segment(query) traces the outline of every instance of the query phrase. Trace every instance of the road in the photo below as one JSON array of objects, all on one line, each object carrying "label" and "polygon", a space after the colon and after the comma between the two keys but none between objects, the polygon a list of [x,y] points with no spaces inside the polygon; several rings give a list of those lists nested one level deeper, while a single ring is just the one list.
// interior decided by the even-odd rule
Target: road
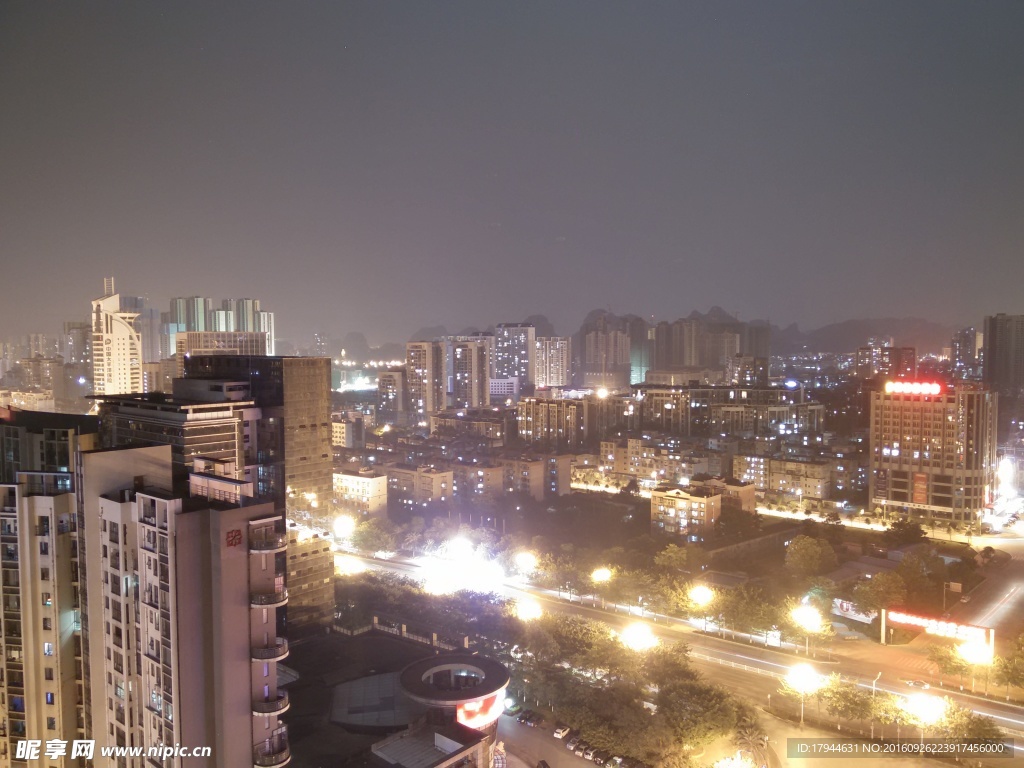
[{"label": "road", "polygon": [[[910,660],[928,665],[922,657],[896,647],[883,647],[862,640],[845,647],[839,646],[831,654],[831,663],[825,658],[809,660],[820,673],[839,672],[846,679],[869,689],[879,673],[876,689],[899,694],[908,694],[907,678],[922,679],[932,683],[935,692],[947,696],[958,704],[995,720],[1001,727],[1013,731],[1024,753],[1024,709],[1015,704],[974,695],[949,688],[937,689],[938,680],[926,670],[909,667]],[[806,659],[802,654],[798,656],[757,645],[739,643],[703,633],[686,621],[660,616],[657,621],[646,621],[653,632],[664,641],[684,641],[691,647],[691,658],[714,680],[767,704],[767,695],[778,690],[781,679],[793,665]],[[540,602],[545,610],[588,617],[621,629],[639,618],[559,598],[551,591],[521,585],[505,588],[509,597],[528,596]],[[415,564],[395,559],[387,561],[362,558],[368,566],[413,576],[419,568]]]}]

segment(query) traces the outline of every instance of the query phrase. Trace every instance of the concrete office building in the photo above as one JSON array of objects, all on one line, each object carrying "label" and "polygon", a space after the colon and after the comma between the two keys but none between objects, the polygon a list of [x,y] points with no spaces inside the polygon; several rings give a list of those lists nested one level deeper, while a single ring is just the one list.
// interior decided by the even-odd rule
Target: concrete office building
[{"label": "concrete office building", "polygon": [[106,278],[104,282],[105,294],[92,302],[92,379],[94,392],[98,394],[117,394],[143,392],[142,370],[143,358],[141,337],[133,325],[138,313],[121,311],[121,298],[115,291],[114,278]]},{"label": "concrete office building", "polygon": [[973,524],[993,498],[995,485],[997,396],[981,384],[959,383],[952,387],[936,382],[897,381],[889,381],[871,394],[869,461],[869,499],[872,510],[883,515],[913,516],[955,524]]},{"label": "concrete office building", "polygon": [[1024,315],[999,314],[984,318],[984,349],[983,380],[988,387],[997,393],[1015,395],[1024,391]]}]

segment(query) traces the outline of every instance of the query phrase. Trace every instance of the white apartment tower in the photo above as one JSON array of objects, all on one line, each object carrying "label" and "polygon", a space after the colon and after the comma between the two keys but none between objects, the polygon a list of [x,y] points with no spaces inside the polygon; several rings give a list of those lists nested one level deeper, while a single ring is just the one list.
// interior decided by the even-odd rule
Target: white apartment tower
[{"label": "white apartment tower", "polygon": [[121,311],[120,296],[114,292],[114,278],[105,278],[105,296],[92,301],[92,343],[93,389],[96,394],[123,394],[143,391],[142,368],[142,348],[141,337],[133,325],[138,313]]},{"label": "white apartment tower", "polygon": [[211,747],[209,757],[126,757],[124,765],[130,768],[240,768],[285,766],[290,760],[287,731],[278,719],[289,707],[288,693],[277,687],[277,662],[287,657],[288,643],[277,635],[277,611],[289,600],[284,584],[286,540],[283,515],[274,511],[274,504],[251,499],[252,483],[204,474],[194,476],[189,488],[172,491],[170,446],[83,452],[80,464],[79,544],[87,597],[83,606],[83,649],[86,670],[87,734],[101,746],[176,744]]},{"label": "white apartment tower", "polygon": [[536,342],[536,387],[543,388],[568,387],[571,383],[571,337],[537,337]]}]

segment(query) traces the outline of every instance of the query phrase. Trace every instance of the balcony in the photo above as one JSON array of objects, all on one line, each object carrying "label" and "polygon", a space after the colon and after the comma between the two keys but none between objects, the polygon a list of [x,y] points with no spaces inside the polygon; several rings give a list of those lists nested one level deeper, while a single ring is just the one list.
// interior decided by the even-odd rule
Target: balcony
[{"label": "balcony", "polygon": [[251,659],[254,661],[280,661],[289,655],[288,641],[283,638],[274,638],[265,646],[254,646],[251,650]]},{"label": "balcony", "polygon": [[261,533],[250,536],[249,541],[249,549],[250,553],[269,553],[283,551],[287,548],[287,536],[284,534],[273,532],[268,534]]},{"label": "balcony", "polygon": [[287,737],[278,735],[262,744],[253,747],[253,763],[256,768],[279,768],[288,764],[291,760],[290,747]]},{"label": "balcony", "polygon": [[287,691],[279,691],[276,697],[269,700],[253,700],[252,709],[253,714],[259,716],[276,715],[280,715],[286,712],[290,707],[289,697]]},{"label": "balcony", "polygon": [[277,607],[286,604],[288,600],[288,591],[284,587],[266,592],[257,592],[251,593],[250,600],[252,607]]}]

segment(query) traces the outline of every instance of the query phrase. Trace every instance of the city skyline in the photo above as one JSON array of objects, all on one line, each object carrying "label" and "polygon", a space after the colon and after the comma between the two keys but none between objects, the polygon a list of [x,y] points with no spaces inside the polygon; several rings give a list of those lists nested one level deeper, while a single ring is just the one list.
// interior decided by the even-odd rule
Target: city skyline
[{"label": "city skyline", "polygon": [[0,127],[0,159],[6,170],[0,209],[5,284],[18,286],[0,309],[0,327],[7,335],[56,330],[99,294],[81,289],[112,273],[126,293],[150,294],[156,307],[174,295],[262,296],[286,323],[280,335],[298,341],[318,332],[365,332],[373,343],[404,340],[418,327],[444,324],[450,331],[544,314],[565,334],[594,306],[670,319],[717,304],[742,317],[808,329],[853,317],[922,317],[955,326],[977,324],[988,314],[1020,312],[1022,160],[1016,146],[1024,121],[1019,98],[1024,56],[1015,40],[1024,12],[1019,4],[810,7],[787,3],[665,6],[634,13],[624,5],[565,3],[548,5],[454,4],[416,8],[361,3],[327,6],[183,6],[178,9],[10,6],[0,41],[0,90],[13,118]]}]

